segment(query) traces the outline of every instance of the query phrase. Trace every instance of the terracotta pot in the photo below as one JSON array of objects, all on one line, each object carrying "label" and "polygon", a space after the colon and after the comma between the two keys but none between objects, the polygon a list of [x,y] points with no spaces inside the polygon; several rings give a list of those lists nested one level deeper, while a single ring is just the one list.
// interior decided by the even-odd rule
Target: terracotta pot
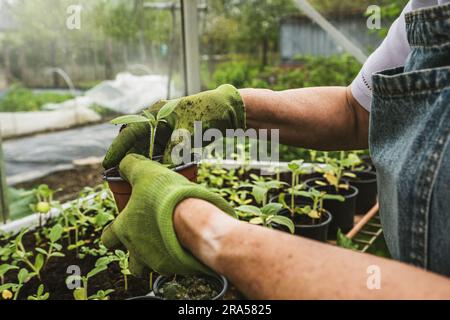
[{"label": "terracotta pot", "polygon": [[[107,182],[116,202],[117,207],[120,213],[126,206],[130,198],[132,192],[132,188],[130,184],[121,177],[118,168],[113,168],[104,172],[103,178]],[[171,169],[174,171],[182,175],[192,182],[196,182],[197,178],[198,168],[196,163],[190,163]]]}]

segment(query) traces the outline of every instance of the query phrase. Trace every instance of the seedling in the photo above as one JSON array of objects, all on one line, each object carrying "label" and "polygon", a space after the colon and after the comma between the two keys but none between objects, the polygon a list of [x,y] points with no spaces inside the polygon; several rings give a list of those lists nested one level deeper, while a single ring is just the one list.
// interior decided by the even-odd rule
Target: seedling
[{"label": "seedling", "polygon": [[299,191],[297,194],[312,200],[312,206],[308,205],[300,208],[295,208],[294,212],[300,214],[305,214],[309,216],[312,220],[320,219],[324,211],[323,204],[324,200],[336,200],[341,202],[345,201],[345,198],[339,195],[334,195],[326,194],[326,192],[322,192],[315,189],[311,189],[310,191]]},{"label": "seedling", "polygon": [[301,195],[301,191],[305,189],[304,184],[299,183],[301,175],[307,173],[306,169],[303,167],[304,161],[302,160],[296,160],[289,163],[288,167],[291,172],[291,185],[288,191],[290,194],[290,205],[288,206],[285,201],[285,195],[283,192],[280,196],[279,200],[284,206],[286,208],[290,211],[292,218],[296,211],[295,200],[295,196]]},{"label": "seedling", "polygon": [[61,238],[64,231],[63,227],[59,224],[56,224],[56,225],[52,227],[47,237],[49,241],[48,245],[49,245],[48,251],[42,248],[36,248],[36,251],[42,254],[46,257],[44,266],[45,265],[49,262],[51,258],[56,257],[62,257],[66,256],[61,252],[62,247],[63,246],[57,242],[61,239]]},{"label": "seedling", "polygon": [[50,212],[52,205],[53,201],[53,197],[54,195],[57,191],[50,189],[48,185],[44,184],[43,184],[34,190],[34,193],[38,202],[37,203],[37,204],[30,205],[31,209],[36,212],[40,214],[39,217],[39,227],[42,227],[42,215],[44,215]]},{"label": "seedling", "polygon": [[67,277],[66,282],[67,283],[71,283],[78,280],[82,282],[82,287],[75,289],[73,293],[75,300],[88,300],[89,296],[88,295],[88,286],[89,280],[98,274],[106,270],[107,268],[107,264],[100,264],[90,271],[86,276],[74,275]]},{"label": "seedling", "polygon": [[345,152],[341,151],[339,159],[329,158],[326,153],[323,158],[325,162],[325,167],[316,169],[318,171],[323,173],[323,177],[326,179],[327,183],[320,181],[316,181],[316,184],[323,186],[330,185],[334,187],[338,194],[340,189],[348,190],[350,186],[348,183],[342,180],[345,177],[349,177],[353,178],[357,177],[352,173],[344,171],[348,166],[350,161],[345,157]]},{"label": "seedling", "polygon": [[18,273],[17,277],[18,283],[8,283],[0,286],[0,292],[2,292],[2,296],[7,299],[11,299],[11,291],[14,293],[13,300],[17,300],[19,296],[20,292],[20,291],[25,283],[29,281],[33,276],[27,271],[29,270],[22,268]]},{"label": "seedling", "polygon": [[34,295],[28,296],[28,300],[37,301],[41,301],[48,300],[49,296],[49,293],[45,293],[44,291],[45,289],[43,284],[41,284],[38,288],[37,293]]},{"label": "seedling", "polygon": [[124,287],[125,291],[128,291],[128,276],[132,274],[131,273],[129,269],[129,253],[125,254],[123,251],[119,250],[115,250],[114,256],[117,260],[122,273],[124,278]]},{"label": "seedling", "polygon": [[252,194],[258,204],[262,205],[262,207],[266,206],[268,199],[268,194],[270,190],[276,189],[280,189],[285,183],[280,181],[272,180],[267,180],[263,177],[259,177],[253,174],[249,176],[253,180],[251,184],[247,183],[241,184],[240,188],[252,188]]},{"label": "seedling", "polygon": [[256,207],[247,205],[236,208],[237,211],[248,215],[252,217],[249,222],[249,223],[257,225],[261,225],[268,228],[272,229],[274,223],[280,225],[287,227],[292,234],[295,232],[295,228],[294,224],[291,219],[283,216],[279,216],[278,213],[283,208],[282,204],[276,203],[271,203],[261,208]]},{"label": "seedling", "polygon": [[19,233],[19,234],[14,241],[12,257],[17,261],[25,264],[34,272],[29,275],[35,275],[41,280],[40,272],[44,264],[44,255],[40,253],[37,254],[35,258],[34,263],[31,262],[30,257],[32,257],[33,253],[26,250],[23,245],[22,240],[23,236],[28,232],[28,229],[24,229],[23,231]]},{"label": "seedling", "polygon": [[143,111],[143,115],[128,115],[117,118],[111,121],[112,124],[117,125],[127,125],[135,123],[148,123],[150,128],[150,138],[149,153],[148,155],[149,159],[153,159],[154,151],[154,146],[157,128],[160,123],[167,123],[167,118],[173,113],[175,109],[178,104],[179,100],[172,100],[165,104],[158,112],[156,117],[151,113],[147,110]]}]

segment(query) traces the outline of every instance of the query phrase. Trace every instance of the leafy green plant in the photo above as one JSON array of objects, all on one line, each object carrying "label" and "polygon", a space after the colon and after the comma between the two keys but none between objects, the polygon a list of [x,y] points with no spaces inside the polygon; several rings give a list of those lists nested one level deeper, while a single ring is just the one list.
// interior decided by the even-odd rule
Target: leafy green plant
[{"label": "leafy green plant", "polygon": [[45,262],[43,254],[39,253],[35,256],[34,263],[30,259],[33,255],[33,253],[26,250],[22,242],[22,238],[28,231],[28,229],[24,229],[23,231],[19,233],[19,234],[14,241],[13,246],[13,251],[12,256],[15,261],[25,263],[23,264],[27,265],[33,272],[29,274],[33,276],[35,275],[41,280],[40,272]]},{"label": "leafy green plant", "polygon": [[154,151],[154,146],[157,128],[159,124],[163,122],[167,122],[167,118],[173,113],[179,101],[177,100],[173,100],[166,103],[159,111],[155,117],[153,114],[146,110],[143,113],[143,115],[128,115],[119,117],[111,121],[112,124],[119,125],[126,125],[136,123],[148,123],[150,128],[150,140],[149,153],[148,155],[149,159],[153,159]]},{"label": "leafy green plant", "polygon": [[10,89],[2,100],[0,100],[0,112],[17,112],[36,111],[40,111],[45,104],[50,103],[60,103],[74,98],[73,96],[68,94],[50,93],[34,93],[30,90],[20,85],[14,84]]},{"label": "leafy green plant", "polygon": [[88,299],[89,300],[108,300],[110,299],[109,295],[115,291],[113,289],[109,289],[107,290],[100,290],[94,295],[89,296]]},{"label": "leafy green plant", "polygon": [[[3,296],[5,292],[10,290],[14,293],[13,300],[17,300],[19,296],[21,290],[24,284],[30,280],[30,279],[34,276],[29,273],[27,269],[24,268],[20,269],[20,270],[17,275],[17,283],[10,283],[4,284],[0,286],[0,293],[1,291]],[[7,297],[10,298],[10,296]]]},{"label": "leafy green plant", "polygon": [[340,229],[338,229],[337,236],[337,245],[340,247],[353,250],[358,250],[359,248],[358,244],[354,243],[351,239],[345,236]]},{"label": "leafy green plant", "polygon": [[37,292],[35,295],[32,295],[28,296],[28,300],[37,301],[41,301],[48,300],[50,296],[48,292],[46,294],[44,291],[45,289],[43,284],[39,285]]},{"label": "leafy green plant", "polygon": [[344,177],[348,177],[355,178],[356,176],[352,173],[345,170],[348,168],[350,163],[353,163],[353,158],[349,160],[346,156],[346,152],[342,151],[339,158],[330,158],[326,152],[322,158],[322,159],[325,164],[323,167],[316,168],[317,171],[323,173],[323,177],[325,178],[326,182],[321,181],[319,180],[315,183],[322,186],[328,185],[333,186],[338,194],[340,189],[348,190],[350,186],[349,186],[348,182],[342,180]]},{"label": "leafy green plant", "polygon": [[272,180],[268,180],[264,177],[260,177],[254,174],[251,174],[250,177],[253,181],[250,183],[244,183],[240,185],[240,188],[251,188],[252,190],[251,192],[257,203],[263,207],[267,205],[268,199],[268,194],[270,190],[276,189],[280,189],[285,183],[280,181]]},{"label": "leafy green plant", "polygon": [[[315,189],[311,189],[310,191],[298,191],[298,195],[311,199],[313,205],[307,205],[300,207],[295,208],[291,213],[304,214],[308,215],[313,221],[316,219],[320,219],[324,211],[323,204],[324,200],[334,200],[342,202],[345,201],[345,198],[339,195],[334,195],[326,194],[326,192],[322,192]],[[284,200],[284,197],[280,196],[280,201],[284,207],[288,206]]]},{"label": "leafy green plant", "polygon": [[64,231],[64,229],[60,224],[56,224],[51,228],[47,237],[48,241],[49,239],[48,246],[48,251],[42,248],[36,248],[36,251],[42,254],[46,257],[44,265],[48,263],[52,257],[64,257],[65,255],[61,252],[62,246],[62,245],[58,243],[62,236]]},{"label": "leafy green plant", "polygon": [[107,264],[99,264],[84,276],[78,275],[72,275],[68,277],[67,276],[66,283],[70,283],[77,280],[81,281],[82,285],[81,287],[75,289],[73,293],[75,300],[89,300],[88,291],[89,280],[107,269]]},{"label": "leafy green plant", "polygon": [[295,232],[295,227],[293,221],[287,217],[277,215],[282,208],[282,204],[276,203],[270,203],[261,208],[256,207],[247,205],[241,206],[235,209],[239,212],[238,213],[244,214],[251,218],[249,221],[249,223],[257,225],[261,225],[268,228],[272,229],[274,224],[281,225],[287,227],[292,234]]},{"label": "leafy green plant", "polygon": [[128,291],[128,276],[132,274],[131,273],[129,269],[129,253],[126,253],[121,250],[115,250],[113,257],[113,261],[118,261],[120,269],[124,279],[124,287],[125,291]]},{"label": "leafy green plant", "polygon": [[285,201],[285,193],[280,194],[279,200],[284,206],[284,207],[290,211],[292,218],[297,210],[295,203],[295,196],[302,195],[301,191],[305,189],[304,184],[299,183],[301,175],[307,173],[306,169],[303,167],[304,161],[302,160],[295,160],[288,163],[288,167],[291,172],[291,185],[288,191],[290,195],[290,205],[287,205]]}]

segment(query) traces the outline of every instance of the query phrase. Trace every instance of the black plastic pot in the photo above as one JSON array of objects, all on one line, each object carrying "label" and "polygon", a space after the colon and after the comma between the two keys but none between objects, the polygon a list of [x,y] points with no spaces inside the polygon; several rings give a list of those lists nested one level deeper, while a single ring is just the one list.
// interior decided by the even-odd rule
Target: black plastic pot
[{"label": "black plastic pot", "polygon": [[[332,216],[328,211],[324,211],[320,220],[313,219],[306,215],[302,215],[296,214],[293,220],[295,227],[295,234],[299,236],[318,241],[322,242],[326,242],[328,238],[328,233],[329,227],[332,221]],[[286,216],[290,216],[290,213],[288,209],[284,209],[278,214]]]},{"label": "black plastic pot", "polygon": [[365,163],[366,167],[366,168],[370,168],[370,170],[364,170],[362,171],[371,172],[376,172],[376,169],[370,156],[368,155],[364,155],[360,157],[364,165]]},{"label": "black plastic pot", "polygon": [[359,192],[356,200],[355,209],[355,213],[360,215],[366,213],[376,204],[377,200],[377,177],[376,173],[372,172],[353,172],[358,178],[345,178],[353,186],[357,188]]},{"label": "black plastic pot", "polygon": [[332,216],[332,221],[329,227],[328,236],[328,240],[335,240],[339,228],[344,233],[350,232],[354,225],[354,218],[355,214],[356,198],[358,194],[358,189],[350,185],[349,190],[341,189],[338,194],[333,186],[318,186],[314,189],[321,191],[325,191],[327,194],[340,195],[344,197],[346,201],[342,202],[335,200],[324,200],[324,209],[330,212]]},{"label": "black plastic pot", "polygon": [[[326,210],[321,217],[320,221],[314,220],[307,216],[303,215],[295,214],[293,220],[295,227],[295,233],[296,235],[323,242],[326,242],[328,233],[329,226],[332,220],[331,214]],[[312,200],[306,197],[296,196],[294,202],[296,206],[303,206],[312,204]],[[291,218],[290,210],[284,209],[278,214],[284,216]],[[274,228],[282,231],[289,232],[285,227],[274,225]],[[277,203],[279,196],[271,198],[270,202]],[[291,195],[286,195],[286,201],[289,205],[291,199]]]},{"label": "black plastic pot", "polygon": [[[203,277],[207,279],[210,284],[216,288],[219,294],[210,300],[222,300],[228,290],[229,285],[227,280],[224,276],[218,275],[214,276],[210,276],[204,275]],[[160,290],[164,284],[171,281],[172,279],[171,277],[163,276],[159,276],[154,283],[153,287],[153,291],[156,297],[159,297],[160,299],[164,299],[162,294]]]}]

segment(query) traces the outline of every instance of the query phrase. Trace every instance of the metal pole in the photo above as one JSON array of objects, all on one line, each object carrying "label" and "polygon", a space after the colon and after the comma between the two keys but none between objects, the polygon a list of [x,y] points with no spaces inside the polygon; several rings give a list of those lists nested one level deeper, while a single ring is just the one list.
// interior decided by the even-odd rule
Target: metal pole
[{"label": "metal pole", "polygon": [[2,140],[1,135],[1,130],[0,133],[0,217],[5,225],[9,217],[9,206],[7,196],[7,192],[6,175],[3,158]]},{"label": "metal pole", "polygon": [[303,13],[320,26],[323,30],[329,34],[331,38],[335,41],[337,45],[343,48],[350,54],[363,64],[367,60],[368,56],[342,33],[335,27],[325,18],[306,0],[296,0],[296,3],[299,9],[303,11]]},{"label": "metal pole", "polygon": [[199,38],[198,19],[198,13],[197,0],[181,0],[182,12],[183,41],[184,55],[186,94],[189,95],[195,94],[201,91],[200,66]]}]

